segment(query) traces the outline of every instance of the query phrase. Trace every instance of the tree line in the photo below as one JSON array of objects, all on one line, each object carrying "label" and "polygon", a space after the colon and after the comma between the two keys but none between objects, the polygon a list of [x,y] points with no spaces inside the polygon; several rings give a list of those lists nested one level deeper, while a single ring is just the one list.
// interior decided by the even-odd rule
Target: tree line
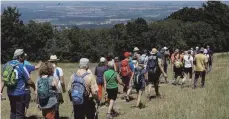
[{"label": "tree line", "polygon": [[116,24],[111,28],[89,29],[83,29],[75,27],[69,29],[57,30],[50,22],[42,23],[37,23],[31,20],[28,24],[23,24],[23,22],[20,18],[21,14],[16,7],[7,7],[3,12],[1,16],[1,22],[2,26],[1,33],[1,39],[2,49],[1,60],[3,63],[13,58],[14,49],[23,48],[27,53],[30,61],[43,60],[48,59],[51,54],[55,54],[64,62],[76,62],[82,57],[90,58],[91,61],[95,62],[102,56],[106,56],[111,53],[116,56],[120,56],[121,57],[124,51],[132,51],[134,47],[138,47],[141,49],[146,49],[150,50],[153,46],[159,48],[166,46],[173,50],[176,48],[183,49],[187,49],[192,47],[209,45],[216,52],[229,51],[229,6],[218,1],[209,1],[204,3],[201,8],[188,8],[186,7],[173,13],[166,18],[155,22],[148,23],[143,18],[139,18],[126,24]]}]

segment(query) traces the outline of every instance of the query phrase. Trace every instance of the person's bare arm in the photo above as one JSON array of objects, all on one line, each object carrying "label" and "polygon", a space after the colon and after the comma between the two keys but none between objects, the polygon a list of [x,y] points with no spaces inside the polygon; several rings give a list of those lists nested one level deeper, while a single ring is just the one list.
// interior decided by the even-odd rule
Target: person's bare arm
[{"label": "person's bare arm", "polygon": [[117,80],[120,85],[125,86],[125,85],[122,81],[119,75],[117,73]]},{"label": "person's bare arm", "polygon": [[164,71],[162,61],[162,59],[158,58],[158,63],[160,71],[163,73],[164,77],[167,77],[167,75]]},{"label": "person's bare arm", "polygon": [[36,87],[34,82],[33,82],[30,78],[27,82],[30,87],[33,88],[34,91],[36,91]]},{"label": "person's bare arm", "polygon": [[95,99],[98,104],[100,101],[98,95],[98,86],[96,80],[94,76],[91,76],[91,78],[93,78],[90,83],[89,86],[90,84],[90,90],[94,99]]},{"label": "person's bare arm", "polygon": [[103,75],[104,83],[104,89],[106,93],[107,81],[106,83],[105,75]]},{"label": "person's bare arm", "polygon": [[1,92],[2,94],[5,84],[4,86],[4,81],[1,81]]},{"label": "person's bare arm", "polygon": [[64,94],[66,92],[65,83],[64,76],[60,76],[61,84]]},{"label": "person's bare arm", "polygon": [[41,61],[39,61],[37,65],[36,64],[35,69],[39,69],[41,66],[43,62]]}]

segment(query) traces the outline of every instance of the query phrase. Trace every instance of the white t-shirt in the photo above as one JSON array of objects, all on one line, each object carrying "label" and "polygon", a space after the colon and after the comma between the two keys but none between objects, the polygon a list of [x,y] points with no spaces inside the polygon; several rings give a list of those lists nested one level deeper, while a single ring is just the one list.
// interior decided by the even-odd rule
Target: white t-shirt
[{"label": "white t-shirt", "polygon": [[209,61],[209,59],[210,58],[209,54],[205,54],[205,55]]},{"label": "white t-shirt", "polygon": [[[58,79],[59,83],[58,81],[58,86],[60,89],[59,93],[62,93],[62,85],[61,87],[62,80],[60,80],[60,77],[63,76],[63,72],[62,68],[58,67],[57,66],[54,70],[54,72],[53,76],[57,79]],[[57,73],[57,69],[59,72],[59,76]]]},{"label": "white t-shirt", "polygon": [[192,67],[193,62],[193,58],[194,57],[190,56],[190,59],[188,55],[185,55],[184,58],[184,67],[187,68],[188,68]]}]

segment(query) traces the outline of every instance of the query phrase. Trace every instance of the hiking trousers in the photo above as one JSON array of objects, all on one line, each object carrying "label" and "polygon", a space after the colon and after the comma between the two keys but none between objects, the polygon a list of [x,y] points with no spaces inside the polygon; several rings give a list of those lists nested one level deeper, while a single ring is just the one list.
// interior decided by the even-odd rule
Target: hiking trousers
[{"label": "hiking trousers", "polygon": [[25,117],[25,94],[17,96],[8,95],[10,103],[11,110],[10,113],[10,119],[24,119]]},{"label": "hiking trousers", "polygon": [[206,72],[204,71],[195,71],[194,85],[194,88],[198,87],[197,86],[198,78],[201,77],[202,78],[201,83],[201,85],[202,89],[205,85],[205,78]]},{"label": "hiking trousers", "polygon": [[154,85],[156,95],[160,95],[159,90],[159,80],[161,73],[160,72],[154,73],[153,70],[149,70],[148,72],[148,76],[149,82],[150,83]]},{"label": "hiking trousers", "polygon": [[94,101],[92,100],[94,99],[85,99],[83,104],[81,105],[73,105],[74,113],[74,119],[85,119],[85,117],[88,119],[98,119],[98,117],[97,114],[95,118],[96,109],[95,105],[96,105]]}]

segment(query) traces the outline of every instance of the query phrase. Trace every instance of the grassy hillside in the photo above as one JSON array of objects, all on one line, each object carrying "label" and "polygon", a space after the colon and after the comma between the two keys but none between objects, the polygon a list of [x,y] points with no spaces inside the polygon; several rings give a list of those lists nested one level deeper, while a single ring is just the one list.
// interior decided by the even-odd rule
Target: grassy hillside
[{"label": "grassy hillside", "polygon": [[[143,93],[143,101],[145,101],[147,107],[143,109],[136,109],[131,107],[135,105],[136,99],[128,103],[119,98],[123,95],[121,94],[119,95],[117,100],[116,107],[122,114],[116,118],[119,119],[229,119],[229,74],[229,55],[223,54],[217,54],[214,60],[212,72],[208,73],[206,79],[206,89],[198,88],[194,90],[190,88],[186,87],[182,89],[178,86],[174,86],[170,84],[160,84],[160,91],[162,95],[162,99],[154,99],[149,102],[145,99],[146,95]],[[62,118],[68,118],[71,114],[72,110],[72,106],[67,94],[64,94],[65,103],[60,106],[60,114]],[[77,65],[75,64],[59,64],[64,70],[65,78],[68,82],[70,76],[72,72],[76,71]],[[2,114],[1,112],[2,119],[8,119],[10,114],[10,107],[9,102],[10,101],[6,100],[1,103],[2,109],[1,107]],[[28,112],[28,116],[37,115],[35,116],[41,117],[41,113],[36,107],[35,103],[31,102],[30,108]],[[99,119],[105,119],[107,107],[104,106],[99,108]],[[35,80],[37,73],[32,74],[33,80]],[[169,78],[172,79],[171,67],[170,69]],[[135,91],[133,91],[132,96],[136,97]],[[94,67],[94,64],[91,65]],[[6,96],[6,93],[3,94]],[[34,96],[34,94],[31,95]]]}]

